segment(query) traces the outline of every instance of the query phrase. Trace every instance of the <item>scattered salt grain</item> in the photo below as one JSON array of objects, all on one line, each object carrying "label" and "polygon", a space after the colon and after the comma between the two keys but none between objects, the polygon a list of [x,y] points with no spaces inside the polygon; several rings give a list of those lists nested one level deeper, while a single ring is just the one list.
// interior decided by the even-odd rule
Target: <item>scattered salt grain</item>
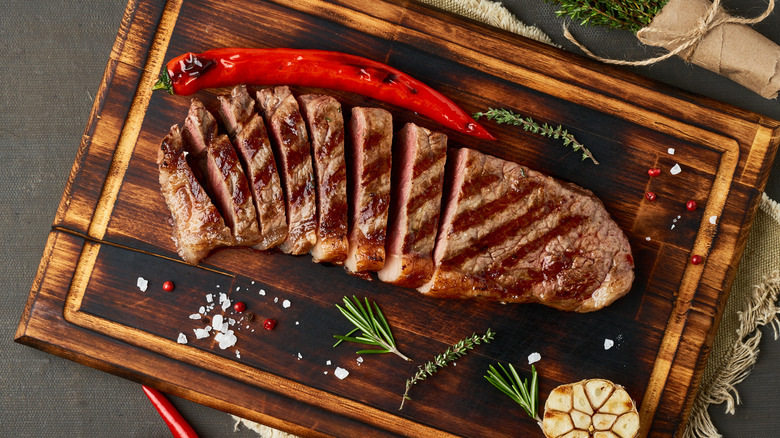
[{"label": "scattered salt grain", "polygon": [[672,224],[670,229],[674,229],[675,228],[675,224]]},{"label": "scattered salt grain", "polygon": [[208,303],[212,303],[213,301],[213,294],[207,294],[206,296],[206,300]]},{"label": "scattered salt grain", "polygon": [[607,350],[608,350],[614,346],[614,341],[610,339],[605,339],[604,342],[604,349]]},{"label": "scattered salt grain", "polygon": [[236,350],[236,357],[240,359],[241,358],[240,351]]},{"label": "scattered salt grain", "polygon": [[230,326],[234,326],[236,324],[236,320],[232,318],[228,318],[228,323]]},{"label": "scattered salt grain", "polygon": [[649,236],[648,236],[644,239],[647,241],[651,241],[651,237]]},{"label": "scattered salt grain", "polygon": [[363,358],[359,356],[356,360],[359,366],[363,363]]},{"label": "scattered salt grain", "polygon": [[217,283],[216,288],[220,288],[220,285],[218,284]]},{"label": "scattered salt grain", "polygon": [[222,303],[222,310],[224,311],[229,310],[227,309],[231,307],[231,302],[229,299],[225,299]]},{"label": "scattered salt grain", "polygon": [[327,360],[326,363],[326,365],[330,366],[332,364],[331,360]]},{"label": "scattered salt grain", "polygon": [[207,328],[200,329],[202,328],[196,329],[194,329],[194,334],[195,332],[196,339],[201,339],[206,338],[209,336],[210,332],[210,327],[207,327]]},{"label": "scattered salt grain", "polygon": [[200,318],[202,317],[201,313],[197,313],[189,315],[189,319],[196,320],[202,319]]},{"label": "scattered salt grain", "polygon": [[215,341],[219,342],[219,347],[224,350],[235,345],[237,339],[232,330],[229,330],[225,333],[221,333],[223,332],[217,333],[214,337]]},{"label": "scattered salt grain", "polygon": [[337,367],[334,373],[334,375],[338,378],[342,380],[347,377],[349,373],[346,369],[339,367]]},{"label": "scattered salt grain", "polygon": [[717,216],[714,215],[709,218],[709,222],[714,225],[715,224],[717,223]]},{"label": "scattered salt grain", "polygon": [[300,352],[297,354],[297,359],[300,360],[302,359],[302,356]]},{"label": "scattered salt grain", "polygon": [[328,373],[327,369],[325,372],[324,370],[324,375],[327,375]]},{"label": "scattered salt grain", "polygon": [[252,279],[251,284],[254,285],[255,283],[254,279],[253,281]]},{"label": "scattered salt grain", "polygon": [[669,153],[667,154],[674,155],[675,151],[675,149],[673,148],[668,148],[667,152]]},{"label": "scattered salt grain", "polygon": [[299,321],[295,321],[295,325],[299,325],[300,324]]},{"label": "scattered salt grain", "polygon": [[266,291],[263,289],[262,289],[259,291],[259,295],[264,296],[266,295]]},{"label": "scattered salt grain", "polygon": [[534,352],[528,356],[528,363],[529,365],[539,361],[541,359],[541,355],[537,352]]},{"label": "scattered salt grain", "polygon": [[240,287],[236,287],[236,291],[240,291]]},{"label": "scattered salt grain", "polygon": [[137,282],[137,286],[142,292],[146,292],[147,288],[148,288],[148,282],[145,278],[141,277],[138,277]]},{"label": "scattered salt grain", "polygon": [[278,297],[275,297],[274,299],[274,303],[278,303]]},{"label": "scattered salt grain", "polygon": [[289,300],[285,299],[282,304],[283,307],[285,308],[289,308],[291,306],[291,302]]},{"label": "scattered salt grain", "polygon": [[670,172],[672,175],[676,175],[680,173],[681,172],[681,168],[679,164],[675,164],[670,170]]},{"label": "scattered salt grain", "polygon": [[177,342],[181,344],[187,344],[187,338],[185,334],[181,333],[179,333],[178,337]]}]

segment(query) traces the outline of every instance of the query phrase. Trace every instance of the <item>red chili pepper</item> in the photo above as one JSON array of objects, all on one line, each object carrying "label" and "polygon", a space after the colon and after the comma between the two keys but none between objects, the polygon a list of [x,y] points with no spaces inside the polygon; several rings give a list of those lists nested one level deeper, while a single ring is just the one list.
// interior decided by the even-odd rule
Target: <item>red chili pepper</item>
[{"label": "red chili pepper", "polygon": [[331,51],[281,48],[268,49],[248,48],[223,48],[209,50],[199,54],[189,52],[174,58],[167,63],[153,89],[163,89],[171,94],[190,95],[201,89],[235,86],[239,84],[254,85],[286,85],[336,89],[360,94],[417,112],[459,132],[484,139],[496,140],[466,112],[448,98],[420,81],[394,68],[379,62],[349,54]]},{"label": "red chili pepper", "polygon": [[142,385],[142,389],[169,428],[174,438],[197,438],[198,436],[194,430],[181,415],[167,398],[160,392],[152,388]]}]

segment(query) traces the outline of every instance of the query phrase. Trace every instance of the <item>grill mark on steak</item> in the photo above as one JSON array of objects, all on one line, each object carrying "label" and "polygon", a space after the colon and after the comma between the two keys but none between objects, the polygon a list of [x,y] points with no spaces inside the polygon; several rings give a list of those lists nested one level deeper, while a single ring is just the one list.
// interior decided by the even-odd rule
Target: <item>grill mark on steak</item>
[{"label": "grill mark on steak", "polygon": [[214,118],[198,99],[192,99],[190,109],[185,124],[184,146],[200,164],[208,191],[223,216],[225,222],[232,231],[235,245],[250,246],[260,242],[260,236],[255,208],[252,204],[250,189],[237,155],[227,136],[218,134],[216,122]]},{"label": "grill mark on steak", "polygon": [[[455,298],[477,297],[509,302],[536,302],[563,310],[585,312],[601,309],[629,291],[633,278],[633,264],[627,239],[592,193],[569,183],[562,182],[515,164],[468,149],[460,149],[452,166],[453,181],[434,253],[436,271],[431,281],[417,289],[432,296]],[[490,198],[480,203],[480,195],[487,191]],[[483,221],[476,220],[481,213]],[[483,186],[482,181],[492,182]]]},{"label": "grill mark on steak", "polygon": [[350,197],[351,215],[349,219],[349,247],[345,267],[351,273],[371,272],[380,270],[385,262],[385,242],[390,193],[390,187],[392,156],[392,115],[383,109],[354,107],[350,124],[352,138],[349,164],[349,175],[353,176]]},{"label": "grill mark on steak", "polygon": [[283,252],[296,255],[307,253],[316,242],[316,202],[314,190],[314,178],[308,134],[297,102],[287,86],[282,86],[271,89],[262,89],[255,94],[273,141],[273,147],[285,196],[287,218],[289,227],[288,236],[279,247]]},{"label": "grill mark on steak", "polygon": [[158,152],[159,181],[162,195],[171,213],[173,229],[172,238],[179,254],[186,262],[195,265],[212,250],[218,247],[231,245],[233,241],[231,232],[218,211],[188,165],[180,131],[178,125],[174,125],[164,139]]},{"label": "grill mark on steak", "polygon": [[263,250],[278,246],[287,236],[288,229],[283,192],[275,161],[265,125],[254,109],[255,102],[249,94],[245,86],[241,85],[233,89],[230,96],[218,96],[222,119],[234,145],[248,180],[254,205],[257,215],[261,239],[253,248]]},{"label": "grill mark on steak", "polygon": [[341,105],[336,99],[330,96],[309,94],[298,97],[302,115],[305,119],[311,141],[311,149],[314,160],[314,171],[317,193],[317,240],[311,251],[314,262],[326,262],[342,266],[347,256],[348,244],[347,236],[348,226],[347,186],[345,156],[345,131]]},{"label": "grill mark on steak", "polygon": [[385,265],[378,275],[382,281],[407,287],[418,287],[430,280],[434,270],[433,251],[441,206],[442,189],[447,151],[446,136],[409,123],[397,134],[393,160],[393,166],[391,199],[392,205],[390,210]]}]

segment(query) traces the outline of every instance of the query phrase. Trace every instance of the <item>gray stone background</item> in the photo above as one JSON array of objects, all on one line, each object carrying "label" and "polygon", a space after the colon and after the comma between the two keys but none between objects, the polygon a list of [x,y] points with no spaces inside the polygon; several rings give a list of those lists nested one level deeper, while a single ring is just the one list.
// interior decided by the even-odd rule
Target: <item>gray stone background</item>
[{"label": "gray stone background", "polygon": [[[141,437],[170,436],[168,431],[137,384],[16,343],[12,341],[66,181],[123,13],[125,1],[4,0],[0,6],[0,200],[0,277],[4,297],[0,302],[0,436],[30,436]],[[743,404],[734,416],[724,415],[722,405],[711,408],[717,426],[726,437],[754,437],[777,436],[780,424],[778,393],[780,388],[780,344],[766,331],[758,364],[749,378],[739,386]],[[766,100],[714,74],[673,59],[654,66],[632,69],[640,74],[780,120],[780,102]],[[599,55],[640,59],[655,52],[645,50],[630,33],[580,27],[574,22],[572,32]],[[501,1],[524,22],[538,26],[567,50],[578,51],[560,36],[563,20],[554,16],[555,6],[540,0],[505,0]],[[229,415],[185,400],[170,397],[202,436],[256,436],[245,429],[235,433]],[[766,4],[763,0],[724,0],[724,6],[734,13],[751,16],[759,14]],[[754,28],[780,44],[780,16],[777,12]],[[774,200],[780,199],[780,166],[774,164],[767,191]]]}]

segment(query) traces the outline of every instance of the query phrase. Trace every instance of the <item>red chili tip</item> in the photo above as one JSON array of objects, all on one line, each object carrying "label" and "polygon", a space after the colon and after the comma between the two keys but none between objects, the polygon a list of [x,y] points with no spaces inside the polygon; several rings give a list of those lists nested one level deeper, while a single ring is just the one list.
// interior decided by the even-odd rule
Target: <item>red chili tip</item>
[{"label": "red chili tip", "polygon": [[695,211],[697,208],[697,204],[695,200],[688,200],[686,204],[686,209],[689,211]]},{"label": "red chili tip", "polygon": [[647,192],[645,195],[646,199],[649,201],[655,201],[656,198],[656,194],[653,192]]},{"label": "red chili tip", "polygon": [[691,258],[691,263],[695,265],[701,264],[703,260],[701,256],[699,255],[693,255]]},{"label": "red chili tip", "polygon": [[174,283],[170,281],[165,281],[162,287],[164,291],[168,291],[169,292],[173,290],[174,288]]},{"label": "red chili tip", "polygon": [[263,324],[264,329],[269,330],[273,330],[276,324],[276,321],[272,319],[266,319]]},{"label": "red chili tip", "polygon": [[661,171],[661,169],[659,168],[651,168],[649,169],[648,170],[648,175],[651,177],[656,177],[660,175]]},{"label": "red chili tip", "polygon": [[244,302],[238,301],[240,302],[236,302],[233,307],[236,312],[243,312],[246,308],[246,306]]}]

